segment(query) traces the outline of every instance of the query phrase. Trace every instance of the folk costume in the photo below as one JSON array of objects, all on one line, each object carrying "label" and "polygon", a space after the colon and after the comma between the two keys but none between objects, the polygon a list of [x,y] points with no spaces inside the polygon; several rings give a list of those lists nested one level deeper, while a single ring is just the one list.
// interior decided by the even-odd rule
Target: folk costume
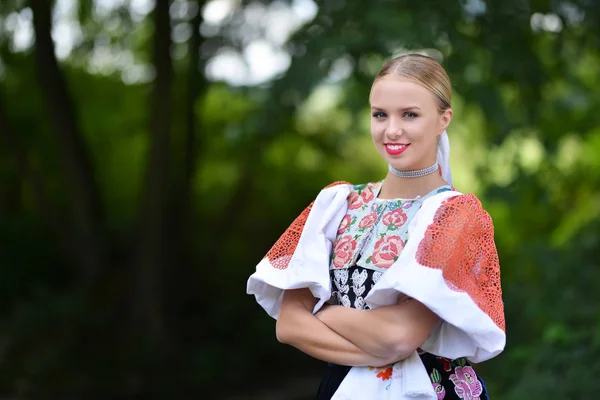
[{"label": "folk costume", "polygon": [[[506,339],[499,266],[491,218],[474,195],[458,193],[449,185],[440,187],[424,196],[413,199],[377,199],[383,182],[355,185],[339,181],[322,190],[314,201],[291,225],[257,266],[247,283],[247,293],[252,294],[269,315],[277,319],[284,290],[309,288],[316,300],[315,313],[327,302],[348,307],[366,309],[395,304],[400,293],[422,303],[442,319],[418,350],[406,359],[383,368],[351,367],[329,364],[319,390],[318,399],[411,399],[415,400],[488,399],[483,382],[468,363],[485,361],[499,354],[504,348]],[[445,132],[438,147],[438,158],[445,180],[450,183],[447,139]]]}]

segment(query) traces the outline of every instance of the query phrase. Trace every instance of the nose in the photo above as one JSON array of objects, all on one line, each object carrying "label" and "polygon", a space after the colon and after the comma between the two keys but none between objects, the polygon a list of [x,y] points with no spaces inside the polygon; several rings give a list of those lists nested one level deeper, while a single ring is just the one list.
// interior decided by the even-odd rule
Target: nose
[{"label": "nose", "polygon": [[400,121],[399,121],[395,118],[388,118],[388,123],[386,127],[385,134],[391,139],[395,139],[399,137],[402,133],[402,126]]}]

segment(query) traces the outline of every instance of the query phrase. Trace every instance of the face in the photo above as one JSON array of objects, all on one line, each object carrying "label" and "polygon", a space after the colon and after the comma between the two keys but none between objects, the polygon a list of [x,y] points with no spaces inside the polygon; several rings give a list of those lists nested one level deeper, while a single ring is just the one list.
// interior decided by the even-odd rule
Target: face
[{"label": "face", "polygon": [[397,76],[388,75],[375,82],[372,88],[370,97],[371,111],[371,133],[375,147],[387,163],[399,170],[413,170],[425,168],[434,164],[436,157],[437,143],[438,139],[450,122],[452,115],[452,110],[447,110],[440,114],[437,99],[433,93],[419,84]]}]

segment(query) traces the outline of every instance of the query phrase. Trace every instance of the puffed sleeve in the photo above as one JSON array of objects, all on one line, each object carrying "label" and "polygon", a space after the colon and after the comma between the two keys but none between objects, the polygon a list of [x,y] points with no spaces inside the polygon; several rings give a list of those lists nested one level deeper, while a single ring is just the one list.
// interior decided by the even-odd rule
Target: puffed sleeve
[{"label": "puffed sleeve", "polygon": [[328,300],[331,294],[331,287],[328,270],[331,251],[336,235],[338,227],[347,210],[347,199],[352,185],[346,182],[335,182],[322,190],[314,201],[297,217],[276,242],[256,267],[256,271],[249,277],[247,284],[247,293],[255,296],[257,302],[271,316],[276,319],[279,312],[284,290],[305,288],[309,288],[315,297],[319,300],[315,308],[315,312]]},{"label": "puffed sleeve", "polygon": [[398,260],[383,277],[384,281],[370,293],[366,300],[374,306],[391,304],[400,292],[421,302],[440,317],[441,322],[432,332],[421,348],[433,354],[453,359],[466,356],[472,362],[484,361],[497,355],[504,349],[506,340],[499,260],[494,240],[494,229],[492,219],[474,195],[448,192],[428,199],[409,226],[409,240]]}]

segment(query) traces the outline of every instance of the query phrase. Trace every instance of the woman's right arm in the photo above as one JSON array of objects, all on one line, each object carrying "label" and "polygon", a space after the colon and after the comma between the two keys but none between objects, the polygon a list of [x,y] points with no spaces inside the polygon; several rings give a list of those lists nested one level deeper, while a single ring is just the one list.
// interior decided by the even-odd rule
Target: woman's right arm
[{"label": "woman's right arm", "polygon": [[276,333],[278,341],[292,346],[311,356],[324,361],[347,366],[384,366],[400,360],[400,356],[382,357],[375,356],[365,352],[349,341],[332,330],[311,313],[317,301],[313,296],[309,289],[285,290],[276,326]]}]

